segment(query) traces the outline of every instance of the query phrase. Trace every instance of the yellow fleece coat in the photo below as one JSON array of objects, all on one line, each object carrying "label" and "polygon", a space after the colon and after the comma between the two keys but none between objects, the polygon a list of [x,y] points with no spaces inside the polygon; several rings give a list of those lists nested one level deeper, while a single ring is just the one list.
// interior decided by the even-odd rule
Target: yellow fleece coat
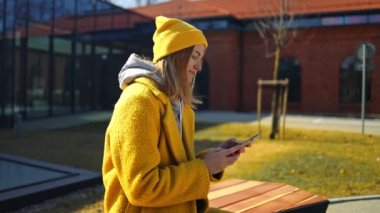
[{"label": "yellow fleece coat", "polygon": [[105,188],[104,207],[105,212],[182,212],[197,212],[197,202],[200,213],[208,207],[207,199],[210,183],[210,177],[206,166],[203,160],[196,158],[194,151],[194,129],[195,119],[194,112],[189,105],[184,106],[183,113],[183,134],[181,138],[169,98],[166,94],[159,90],[155,82],[147,78],[138,78],[124,89],[115,107],[112,118],[106,132],[103,166],[103,180]]}]

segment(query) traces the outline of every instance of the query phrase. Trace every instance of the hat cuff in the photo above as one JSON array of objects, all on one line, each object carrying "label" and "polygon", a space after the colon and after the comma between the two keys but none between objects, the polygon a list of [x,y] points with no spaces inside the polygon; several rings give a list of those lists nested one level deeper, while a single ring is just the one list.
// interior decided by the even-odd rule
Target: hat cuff
[{"label": "hat cuff", "polygon": [[166,40],[161,40],[161,42],[157,43],[156,42],[153,48],[154,56],[153,62],[155,63],[162,58],[166,56],[186,48],[197,45],[205,45],[206,49],[208,46],[208,44],[206,39],[202,32],[198,30],[190,30],[192,31],[183,32],[178,34],[171,39],[172,40],[167,40],[167,42],[162,42]]}]

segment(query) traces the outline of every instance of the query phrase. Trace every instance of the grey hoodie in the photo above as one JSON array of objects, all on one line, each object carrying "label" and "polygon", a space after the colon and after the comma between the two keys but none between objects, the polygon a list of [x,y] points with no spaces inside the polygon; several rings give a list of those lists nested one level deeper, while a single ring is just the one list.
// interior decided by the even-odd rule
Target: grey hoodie
[{"label": "grey hoodie", "polygon": [[119,86],[122,90],[123,89],[130,83],[135,79],[139,77],[147,77],[153,80],[159,84],[160,85],[164,84],[163,83],[161,77],[156,73],[153,72],[157,70],[157,68],[154,64],[149,61],[145,60],[141,58],[137,55],[133,53],[130,56],[126,62],[123,66],[118,76],[119,82]]},{"label": "grey hoodie", "polygon": [[[159,84],[159,85],[163,85],[163,82],[159,74],[155,72],[158,68],[151,62],[143,59],[138,56],[139,55],[132,53],[127,61],[123,66],[118,76],[119,82],[119,86],[122,90],[135,79],[141,77],[147,77],[153,80]],[[177,101],[171,100],[173,110],[177,123],[179,130],[182,136],[182,117],[183,105],[182,101]]]}]

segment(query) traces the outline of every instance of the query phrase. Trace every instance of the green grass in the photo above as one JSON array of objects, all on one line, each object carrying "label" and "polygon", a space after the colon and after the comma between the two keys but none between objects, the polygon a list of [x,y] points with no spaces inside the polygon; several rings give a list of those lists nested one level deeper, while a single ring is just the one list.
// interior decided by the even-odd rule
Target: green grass
[{"label": "green grass", "polygon": [[[264,181],[287,183],[329,198],[359,195],[380,194],[380,136],[363,135],[355,133],[329,131],[294,128],[286,128],[285,140],[269,140],[269,127],[263,126],[263,137],[244,153],[234,165],[226,169],[224,179],[237,178]],[[104,132],[108,123],[94,123],[56,130],[48,130],[29,132],[25,132],[18,138],[12,132],[0,131],[0,148],[1,152],[82,168],[100,172],[103,154]],[[231,137],[235,137],[239,140],[246,139],[258,131],[256,125],[236,123],[216,124],[201,123],[196,125],[196,151],[216,146],[221,142]],[[70,200],[70,209],[77,209],[87,212],[98,211],[102,204],[101,195],[90,195],[95,197],[96,203],[85,205],[80,198],[77,202]],[[68,209],[66,202],[48,210],[54,213],[54,209]]]},{"label": "green grass", "polygon": [[104,135],[107,124],[105,123],[92,123],[73,127],[55,130],[47,130],[24,132],[18,137],[12,132],[0,131],[0,152],[18,155],[34,159],[67,165],[75,167],[87,169],[95,171],[101,171],[104,141]]},{"label": "green grass", "polygon": [[[246,149],[246,153],[242,155],[238,162],[226,170],[224,178],[238,178],[287,183],[318,194],[330,197],[337,197],[359,195],[380,194],[380,137],[353,133],[291,128],[286,129],[285,139],[273,141],[268,139],[269,131],[269,127],[263,127],[263,134],[264,137],[250,148]],[[217,143],[225,140],[233,136],[240,140],[246,139],[257,131],[257,126],[244,124],[222,124],[197,131],[196,139],[201,141],[206,140],[208,145],[212,141]]]}]

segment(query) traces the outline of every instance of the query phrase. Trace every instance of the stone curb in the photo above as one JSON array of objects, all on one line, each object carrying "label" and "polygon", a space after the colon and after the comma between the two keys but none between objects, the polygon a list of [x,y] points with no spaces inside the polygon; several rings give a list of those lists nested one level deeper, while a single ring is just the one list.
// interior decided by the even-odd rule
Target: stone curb
[{"label": "stone curb", "polygon": [[330,204],[335,204],[347,202],[359,201],[370,200],[374,200],[379,199],[380,201],[380,195],[369,195],[365,196],[356,196],[340,198],[333,198],[329,199]]}]

